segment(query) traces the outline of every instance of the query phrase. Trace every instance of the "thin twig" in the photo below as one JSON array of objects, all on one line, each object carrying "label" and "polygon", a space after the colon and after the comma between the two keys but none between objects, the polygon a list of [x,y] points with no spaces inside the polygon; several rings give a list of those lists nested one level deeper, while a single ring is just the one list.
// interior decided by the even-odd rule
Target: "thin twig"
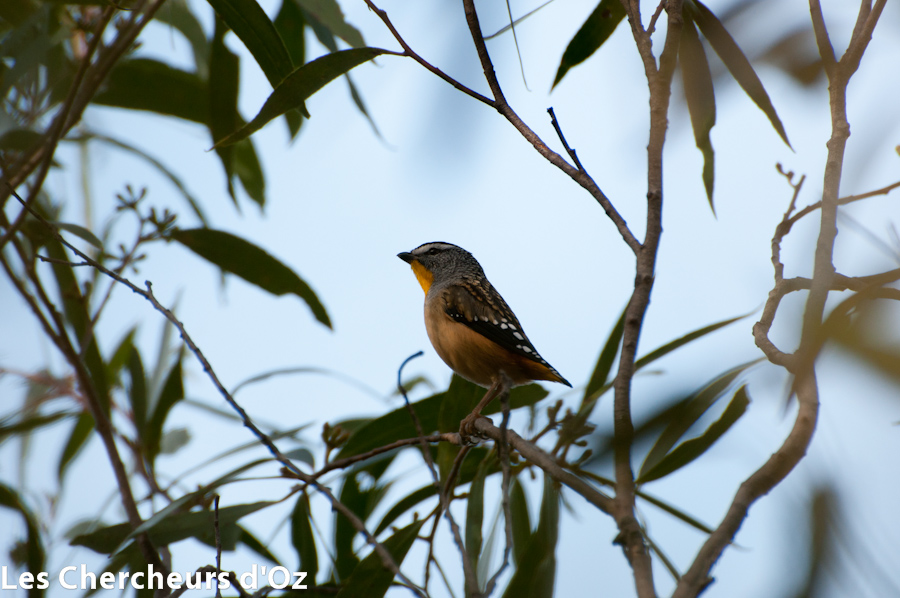
[{"label": "thin twig", "polygon": [[459,526],[455,521],[450,510],[450,504],[453,499],[455,484],[461,465],[471,448],[470,446],[462,446],[456,456],[447,477],[443,491],[440,495],[440,507],[450,526],[453,537],[461,556],[465,583],[468,596],[475,597],[480,595],[476,573],[472,567],[472,563],[467,554]]},{"label": "thin twig", "polygon": [[331,471],[339,469],[343,469],[359,462],[365,461],[373,457],[402,447],[423,444],[427,447],[428,443],[437,442],[447,442],[458,446],[460,442],[458,433],[436,433],[428,436],[421,436],[395,441],[389,444],[378,447],[364,453],[328,462],[319,470],[310,475],[313,479],[317,479]]},{"label": "thin twig", "polygon": [[512,519],[510,507],[510,482],[511,478],[510,461],[510,449],[508,441],[508,426],[510,413],[509,402],[509,389],[512,385],[508,379],[503,383],[503,390],[500,396],[503,414],[500,429],[500,441],[496,445],[498,449],[498,456],[502,472],[501,489],[501,505],[504,516],[506,542],[501,565],[487,583],[485,589],[485,596],[492,594],[497,581],[509,565],[512,548],[514,544],[512,532]]},{"label": "thin twig", "polygon": [[646,32],[648,39],[655,31],[656,24],[663,11],[667,4],[667,0],[660,0],[658,5],[652,16]]},{"label": "thin twig", "polygon": [[558,136],[566,151],[572,159],[579,171],[587,173],[586,172],[578,157],[576,152],[568,144],[559,124],[555,114],[554,110],[551,106],[547,111],[551,118],[551,123],[556,131]]},{"label": "thin twig", "polygon": [[[879,189],[856,195],[847,196],[838,199],[838,205],[846,205],[861,200],[880,195],[886,195],[891,191],[900,187],[900,181],[898,181]],[[821,208],[823,202],[819,201],[802,209],[789,219],[789,226],[793,226],[799,219],[816,210]]]},{"label": "thin twig", "polygon": [[[613,499],[601,492],[584,480],[564,469],[551,457],[539,448],[528,442],[511,429],[506,432],[509,444],[524,458],[541,469],[555,480],[570,488],[605,513],[610,514],[614,508]],[[488,418],[483,417],[475,420],[474,427],[479,434],[501,443],[501,430],[492,424]]]},{"label": "thin twig", "polygon": [[413,50],[405,41],[396,29],[385,11],[377,7],[372,0],[364,0],[368,7],[381,19],[397,41],[404,50],[404,54],[410,57],[431,72],[450,84],[455,88],[473,98],[490,106],[494,106],[494,101],[474,91],[448,75],[424,59]]},{"label": "thin twig", "polygon": [[402,384],[402,372],[404,368],[410,361],[423,355],[424,351],[419,351],[404,360],[398,369],[397,380],[397,386],[399,391],[403,397],[406,407],[415,426],[418,435],[421,440],[420,444],[423,457],[433,478],[433,483],[436,489],[440,492],[440,480],[431,455],[430,446],[423,436],[425,436],[421,422],[414,410],[408,398],[406,390]]}]

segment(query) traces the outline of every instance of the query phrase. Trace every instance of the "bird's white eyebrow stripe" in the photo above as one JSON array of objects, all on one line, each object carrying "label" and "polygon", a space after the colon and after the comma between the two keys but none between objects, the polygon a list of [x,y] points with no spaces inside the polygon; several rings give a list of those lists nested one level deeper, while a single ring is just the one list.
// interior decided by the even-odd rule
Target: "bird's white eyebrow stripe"
[{"label": "bird's white eyebrow stripe", "polygon": [[410,252],[414,255],[420,255],[426,253],[430,248],[447,249],[456,248],[457,246],[448,243],[442,242],[429,242],[421,245]]}]

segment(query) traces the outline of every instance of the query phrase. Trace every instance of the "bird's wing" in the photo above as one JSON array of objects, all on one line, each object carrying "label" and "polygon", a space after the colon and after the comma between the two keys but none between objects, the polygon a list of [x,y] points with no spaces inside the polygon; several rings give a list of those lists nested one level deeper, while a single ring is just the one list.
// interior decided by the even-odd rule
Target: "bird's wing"
[{"label": "bird's wing", "polygon": [[542,364],[549,365],[538,353],[522,329],[520,323],[500,295],[491,287],[489,282],[466,280],[461,283],[448,287],[442,294],[446,314],[455,321],[465,325],[508,351]]}]

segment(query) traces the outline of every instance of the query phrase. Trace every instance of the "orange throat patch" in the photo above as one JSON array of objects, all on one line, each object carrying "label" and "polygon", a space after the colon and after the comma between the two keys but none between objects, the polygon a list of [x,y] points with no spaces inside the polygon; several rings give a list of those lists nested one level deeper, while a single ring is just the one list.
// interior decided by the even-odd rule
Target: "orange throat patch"
[{"label": "orange throat patch", "polygon": [[424,292],[427,293],[434,279],[433,273],[427,269],[418,261],[412,261],[411,267]]}]

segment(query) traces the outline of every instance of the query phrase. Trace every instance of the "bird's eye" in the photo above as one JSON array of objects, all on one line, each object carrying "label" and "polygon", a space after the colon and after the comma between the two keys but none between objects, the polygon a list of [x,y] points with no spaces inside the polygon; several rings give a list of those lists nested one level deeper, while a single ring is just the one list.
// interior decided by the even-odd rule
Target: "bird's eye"
[{"label": "bird's eye", "polygon": [[427,252],[428,255],[434,255],[438,253],[440,251],[436,248],[430,248]]}]

